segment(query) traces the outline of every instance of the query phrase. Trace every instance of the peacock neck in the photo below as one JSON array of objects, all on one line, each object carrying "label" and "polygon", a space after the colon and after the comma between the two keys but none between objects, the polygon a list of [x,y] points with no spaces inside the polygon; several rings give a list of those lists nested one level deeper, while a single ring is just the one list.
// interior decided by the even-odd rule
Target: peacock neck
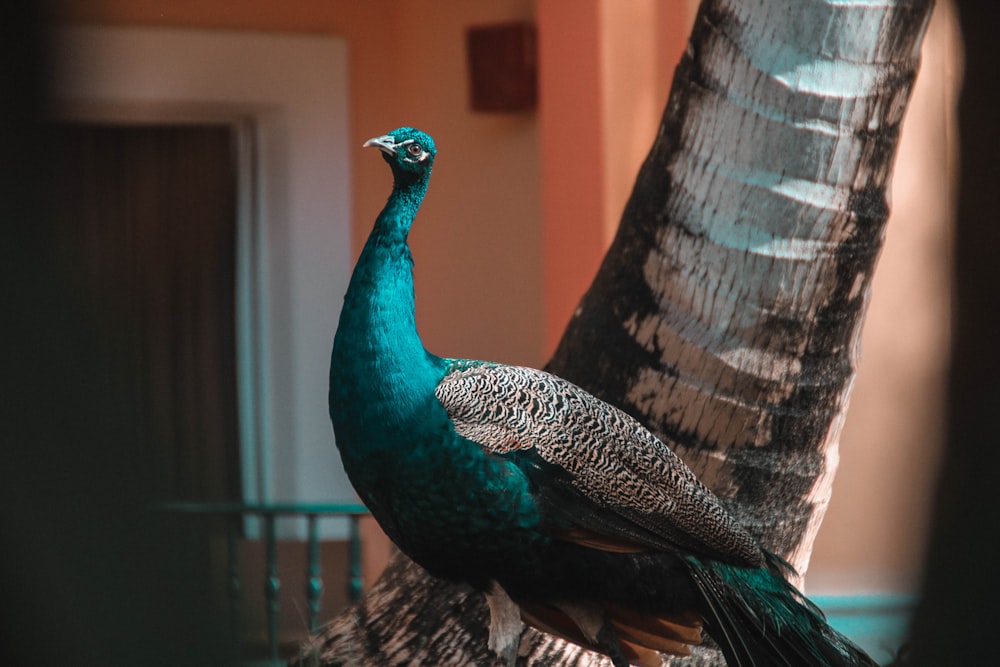
[{"label": "peacock neck", "polygon": [[348,415],[338,415],[335,384],[364,393],[373,414],[357,418],[375,418],[387,428],[403,428],[424,409],[444,371],[442,361],[425,350],[416,328],[412,260],[407,241],[409,230],[427,187],[425,180],[395,186],[365,245],[349,285],[334,345],[334,370],[337,377],[331,377],[331,413],[335,420],[353,418]]}]

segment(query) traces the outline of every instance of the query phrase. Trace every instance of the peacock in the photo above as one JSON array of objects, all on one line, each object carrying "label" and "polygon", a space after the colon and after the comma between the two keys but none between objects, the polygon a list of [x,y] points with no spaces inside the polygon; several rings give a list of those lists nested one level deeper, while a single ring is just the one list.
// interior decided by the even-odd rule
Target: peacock
[{"label": "peacock", "polygon": [[465,583],[484,594],[490,611],[488,646],[503,664],[514,667],[523,623],[608,655],[616,667],[662,665],[661,654],[685,655],[707,635],[719,646],[731,666],[805,667],[877,664],[867,654],[827,624],[821,612],[787,581],[791,566],[759,545],[672,451],[634,418],[569,382],[541,370],[482,361],[438,357],[425,349],[416,328],[412,260],[407,237],[426,193],[436,154],[434,139],[417,129],[402,127],[363,143],[378,149],[392,170],[393,189],[367,240],[350,281],[335,336],[330,373],[329,407],[337,445],[350,481],[383,530],[404,553],[434,576]]}]

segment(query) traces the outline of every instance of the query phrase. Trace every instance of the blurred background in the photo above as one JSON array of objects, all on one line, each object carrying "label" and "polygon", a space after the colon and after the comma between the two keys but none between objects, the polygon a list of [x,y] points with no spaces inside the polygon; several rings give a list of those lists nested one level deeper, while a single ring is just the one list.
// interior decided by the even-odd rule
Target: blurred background
[{"label": "blurred background", "polygon": [[[364,140],[407,124],[432,133],[439,150],[432,187],[413,233],[419,329],[429,350],[452,356],[543,366],[603,255],[656,129],[698,3],[649,0],[497,0],[487,3],[410,0],[242,0],[62,0],[20,19],[38,30],[18,35],[48,74],[44,93],[24,69],[23,118],[44,111],[46,160],[18,165],[7,185],[16,196],[31,197],[16,183],[32,174],[54,188],[23,205],[44,205],[54,223],[37,248],[56,270],[35,262],[20,272],[26,301],[54,304],[23,323],[25,341],[60,350],[56,357],[18,360],[37,381],[20,399],[60,445],[20,452],[27,471],[4,486],[18,517],[10,519],[11,563],[34,562],[4,614],[70,619],[82,596],[101,599],[102,614],[158,595],[185,609],[211,591],[214,606],[192,616],[188,645],[169,650],[211,656],[218,637],[231,637],[230,606],[238,600],[242,621],[236,632],[245,658],[269,658],[268,630],[278,622],[282,644],[291,646],[309,631],[311,604],[328,616],[347,603],[352,579],[374,582],[391,549],[372,521],[360,520],[362,571],[351,573],[353,521],[331,504],[353,502],[326,417],[327,360],[351,265],[388,193],[389,175],[381,160],[360,148]],[[907,116],[892,185],[892,212],[864,331],[862,359],[840,448],[840,467],[806,580],[807,591],[877,650],[898,645],[920,582],[934,484],[945,432],[956,167],[956,104],[963,63],[953,4],[939,0],[924,43],[923,62]],[[132,637],[137,655],[156,643],[148,633],[160,617],[133,617],[135,627],[96,631],[93,617],[71,623],[79,646]],[[106,583],[157,571],[171,573],[145,590],[112,591]],[[65,559],[94,577],[74,591],[57,574]],[[189,503],[156,513],[118,511],[123,503],[146,506],[166,501]],[[233,510],[284,505],[289,517],[269,523],[266,512]],[[78,385],[97,406],[73,408]],[[44,324],[60,333],[52,341],[34,336]],[[98,490],[79,480],[114,480]],[[14,247],[11,269],[28,259]],[[45,34],[44,53],[29,41]]]}]

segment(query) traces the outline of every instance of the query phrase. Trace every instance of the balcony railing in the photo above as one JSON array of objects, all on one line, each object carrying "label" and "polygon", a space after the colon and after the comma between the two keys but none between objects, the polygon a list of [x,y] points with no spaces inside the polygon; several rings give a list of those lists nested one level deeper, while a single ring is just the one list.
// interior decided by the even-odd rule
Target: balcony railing
[{"label": "balcony railing", "polygon": [[251,503],[229,502],[176,502],[162,505],[160,509],[173,513],[224,518],[227,549],[226,578],[234,645],[238,650],[243,640],[241,623],[243,584],[240,572],[239,543],[245,518],[257,518],[262,521],[265,558],[264,570],[262,574],[266,616],[268,664],[284,664],[279,655],[279,636],[281,576],[278,568],[276,523],[281,518],[304,518],[307,526],[306,582],[307,620],[309,632],[314,633],[318,630],[324,584],[320,564],[319,521],[328,518],[348,518],[348,534],[347,600],[352,603],[358,600],[363,590],[359,520],[369,512],[363,505],[351,502],[333,503]]}]

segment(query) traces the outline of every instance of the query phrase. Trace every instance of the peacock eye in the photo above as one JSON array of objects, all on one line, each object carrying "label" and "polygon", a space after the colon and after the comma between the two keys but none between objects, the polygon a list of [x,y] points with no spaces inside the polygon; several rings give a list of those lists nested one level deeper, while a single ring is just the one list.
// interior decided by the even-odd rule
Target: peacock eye
[{"label": "peacock eye", "polygon": [[407,151],[410,155],[414,157],[418,157],[422,154],[423,150],[420,144],[416,143],[413,143],[407,146]]}]

